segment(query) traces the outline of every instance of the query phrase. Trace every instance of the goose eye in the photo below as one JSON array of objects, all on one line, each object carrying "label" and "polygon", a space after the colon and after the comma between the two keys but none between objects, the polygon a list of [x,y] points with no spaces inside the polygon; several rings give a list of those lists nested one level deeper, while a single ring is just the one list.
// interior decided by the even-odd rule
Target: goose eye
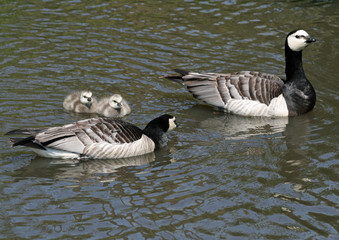
[{"label": "goose eye", "polygon": [[298,39],[300,38],[300,35],[298,35],[294,36]]}]

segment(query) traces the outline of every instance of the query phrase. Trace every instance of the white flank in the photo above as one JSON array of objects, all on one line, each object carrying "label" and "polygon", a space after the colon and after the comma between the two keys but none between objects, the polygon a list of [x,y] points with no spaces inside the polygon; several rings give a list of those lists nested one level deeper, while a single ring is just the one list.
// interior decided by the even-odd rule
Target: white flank
[{"label": "white flank", "polygon": [[269,117],[280,116],[278,117],[288,116],[288,111],[286,102],[282,94],[276,98],[272,99],[272,100],[269,106],[265,104],[256,101],[239,99],[231,99],[227,102],[225,106],[225,110],[233,114],[245,116],[260,116]]},{"label": "white flank", "polygon": [[47,158],[72,159],[79,159],[80,157],[80,155],[76,153],[68,152],[63,151],[50,148],[48,148],[45,150],[34,148],[29,148],[38,155]]},{"label": "white flank", "polygon": [[266,116],[266,114],[268,106],[262,103],[255,101],[249,100],[235,99],[231,99],[226,103],[225,107],[226,111],[231,113],[233,114],[245,116]]},{"label": "white flank", "polygon": [[85,148],[83,154],[91,158],[100,159],[105,159],[124,158],[136,156],[141,155],[148,153],[153,152],[155,148],[155,144],[150,138],[145,135],[142,135],[141,139],[138,140],[131,143],[117,144],[113,144],[105,142],[98,143],[94,143],[90,145]]},{"label": "white flank", "polygon": [[286,101],[283,95],[284,94],[280,94],[279,96],[271,100],[270,104],[268,107],[268,116],[280,116],[278,117],[288,116],[289,114],[289,112],[287,106]]}]

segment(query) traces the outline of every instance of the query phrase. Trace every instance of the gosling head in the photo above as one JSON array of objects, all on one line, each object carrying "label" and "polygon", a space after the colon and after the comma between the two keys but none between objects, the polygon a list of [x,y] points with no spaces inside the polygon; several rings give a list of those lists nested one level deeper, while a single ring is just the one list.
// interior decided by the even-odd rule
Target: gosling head
[{"label": "gosling head", "polygon": [[92,92],[90,91],[82,91],[80,95],[80,102],[89,108],[90,108],[93,102]]},{"label": "gosling head", "polygon": [[121,95],[119,94],[116,94],[112,95],[109,99],[109,105],[113,108],[117,110],[120,110],[122,107],[122,103],[123,99]]}]

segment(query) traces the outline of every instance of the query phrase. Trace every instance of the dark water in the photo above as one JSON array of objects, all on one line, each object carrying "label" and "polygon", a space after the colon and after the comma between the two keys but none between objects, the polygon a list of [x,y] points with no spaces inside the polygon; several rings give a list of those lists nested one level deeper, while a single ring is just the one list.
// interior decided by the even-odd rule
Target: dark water
[{"label": "dark water", "polygon": [[[339,239],[339,192],[338,119],[339,9],[339,1],[287,1],[283,3],[226,0],[204,1],[74,1],[0,1],[0,122],[1,126],[0,169],[0,238],[57,239],[254,239]],[[164,113],[174,114],[181,126],[171,133],[168,147],[155,153],[133,159],[78,162],[39,158],[25,148],[12,148],[3,133],[19,127],[39,127],[65,124],[88,116],[71,115],[62,109],[63,98],[70,90],[91,89],[98,97],[120,92],[132,105],[132,114],[125,119],[142,127],[151,119]],[[245,70],[262,71],[284,76],[283,44],[286,33],[301,27],[319,41],[304,51],[304,68],[317,93],[317,103],[313,112],[299,117],[278,119],[244,118],[225,114],[198,103],[180,85],[158,77],[177,67],[195,71],[222,72]]]}]

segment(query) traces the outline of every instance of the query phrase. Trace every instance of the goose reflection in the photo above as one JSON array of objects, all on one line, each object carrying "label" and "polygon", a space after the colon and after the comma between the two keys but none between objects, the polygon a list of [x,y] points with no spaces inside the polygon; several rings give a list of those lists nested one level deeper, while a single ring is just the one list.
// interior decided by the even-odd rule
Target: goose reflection
[{"label": "goose reflection", "polygon": [[226,115],[204,120],[201,123],[201,127],[205,129],[222,132],[224,132],[227,139],[244,139],[249,138],[253,136],[265,134],[272,134],[277,133],[284,132],[288,123],[289,119],[287,118],[271,118],[249,117],[241,117],[234,115]]},{"label": "goose reflection", "polygon": [[145,165],[155,160],[155,153],[151,153],[139,156],[121,159],[82,160],[62,160],[48,159],[40,157],[36,157],[32,159],[31,164],[16,171],[16,177],[29,177],[50,178],[72,182],[82,185],[90,184],[89,180],[93,180],[101,182],[108,182],[115,181],[119,176],[119,169],[125,167]]},{"label": "goose reflection", "polygon": [[293,184],[293,189],[296,191],[303,191],[306,187],[308,183],[312,181],[307,175],[307,171],[306,173],[305,170],[311,162],[309,158],[310,154],[308,144],[310,133],[310,123],[312,118],[312,114],[306,114],[308,115],[301,116],[297,118],[291,118],[289,123],[286,127],[286,131],[283,133],[286,144],[286,151],[280,164],[280,175],[284,176],[286,180],[285,182],[287,183]]},{"label": "goose reflection", "polygon": [[209,132],[215,132],[222,133],[227,139],[232,140],[246,139],[257,135],[272,134],[284,132],[289,121],[289,118],[285,117],[276,118],[250,117],[246,117],[228,114],[218,111],[216,111],[211,114],[210,109],[208,109],[203,106],[194,106],[187,111],[187,112],[196,122],[191,124],[197,124],[196,128],[201,128]]},{"label": "goose reflection", "polygon": [[[310,148],[308,143],[311,132],[312,120],[315,117],[313,112],[298,117],[282,118],[267,118],[245,117],[221,113],[216,111],[211,114],[210,110],[202,106],[194,106],[186,111],[195,121],[191,121],[194,128],[201,128],[208,134],[220,134],[220,135],[215,137],[212,141],[219,139],[222,134],[225,143],[217,142],[226,153],[231,152],[232,156],[246,152],[250,155],[255,155],[259,156],[264,154],[271,155],[273,160],[276,156],[279,161],[276,164],[277,170],[280,176],[284,177],[285,183],[292,184],[294,191],[303,191],[312,179],[305,174],[305,169],[310,165]],[[254,142],[261,144],[251,147]],[[266,152],[268,148],[271,152]],[[242,140],[240,143],[236,140]]]},{"label": "goose reflection", "polygon": [[[252,139],[250,140],[262,139],[261,144],[271,145],[270,149],[275,152],[274,156],[281,156],[280,161],[277,162],[279,174],[285,178],[285,184],[292,184],[295,191],[303,191],[312,180],[305,172],[305,168],[307,168],[311,161],[309,157],[311,153],[307,143],[310,135],[310,127],[312,119],[312,113],[294,118],[264,118],[242,117],[231,115],[223,115],[205,119],[200,122],[200,127],[209,132],[218,132],[223,135],[228,144],[234,140],[240,140]],[[251,149],[250,154],[263,154],[266,149],[259,147]],[[271,139],[279,139],[279,141],[271,142]],[[246,147],[251,146],[249,141]],[[253,149],[257,149],[254,153]],[[262,138],[263,134],[266,137]]]}]

